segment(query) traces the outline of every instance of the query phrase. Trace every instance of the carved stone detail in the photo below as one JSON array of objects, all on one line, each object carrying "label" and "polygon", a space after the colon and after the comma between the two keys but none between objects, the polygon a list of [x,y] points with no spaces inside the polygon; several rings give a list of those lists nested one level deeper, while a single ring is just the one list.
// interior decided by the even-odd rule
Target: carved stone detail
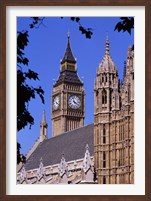
[{"label": "carved stone detail", "polygon": [[69,172],[68,171],[68,165],[64,157],[64,155],[63,153],[61,160],[61,162],[58,166],[59,174],[61,178],[65,173]]},{"label": "carved stone detail", "polygon": [[45,168],[44,167],[42,157],[40,160],[39,170],[38,168],[37,172],[37,176],[38,180],[42,180],[40,179],[43,178],[45,175]]},{"label": "carved stone detail", "polygon": [[85,155],[83,161],[83,168],[84,172],[87,172],[92,166],[92,162],[90,156],[89,147],[87,143],[86,148],[86,150]]},{"label": "carved stone detail", "polygon": [[27,175],[24,165],[22,166],[24,167],[22,167],[19,180],[20,180],[20,183],[24,183],[22,182],[27,181]]}]

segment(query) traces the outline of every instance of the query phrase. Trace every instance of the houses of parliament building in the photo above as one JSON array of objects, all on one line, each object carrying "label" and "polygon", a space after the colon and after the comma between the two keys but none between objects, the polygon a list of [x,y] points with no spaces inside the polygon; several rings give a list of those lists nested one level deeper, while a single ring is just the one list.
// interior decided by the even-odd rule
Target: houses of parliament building
[{"label": "houses of parliament building", "polygon": [[45,111],[43,111],[42,118],[40,125],[40,135],[26,155],[26,163],[22,164],[18,167],[17,178],[17,184],[104,184],[134,184],[134,47],[129,47],[126,56],[125,54],[126,61],[124,64],[124,74],[122,84],[119,80],[118,75],[118,70],[110,54],[108,37],[106,38],[105,45],[105,51],[104,56],[101,62],[98,66],[94,85],[94,123],[84,126],[85,110],[85,95],[84,84],[79,77],[77,73],[76,60],[72,52],[70,42],[70,37],[68,34],[67,45],[64,56],[60,64],[61,65],[59,77],[53,86],[52,97],[52,109],[51,113],[52,127],[52,137],[48,139],[47,134],[48,126],[46,120]]}]

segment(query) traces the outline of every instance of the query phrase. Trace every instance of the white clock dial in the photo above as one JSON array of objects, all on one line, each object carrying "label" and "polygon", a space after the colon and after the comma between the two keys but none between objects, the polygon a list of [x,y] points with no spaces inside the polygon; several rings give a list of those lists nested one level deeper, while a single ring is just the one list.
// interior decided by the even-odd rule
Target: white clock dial
[{"label": "white clock dial", "polygon": [[59,96],[56,96],[53,101],[53,109],[56,110],[59,108],[60,102]]},{"label": "white clock dial", "polygon": [[69,107],[71,107],[73,109],[78,109],[80,107],[81,103],[80,98],[79,97],[75,95],[71,95],[68,100]]}]

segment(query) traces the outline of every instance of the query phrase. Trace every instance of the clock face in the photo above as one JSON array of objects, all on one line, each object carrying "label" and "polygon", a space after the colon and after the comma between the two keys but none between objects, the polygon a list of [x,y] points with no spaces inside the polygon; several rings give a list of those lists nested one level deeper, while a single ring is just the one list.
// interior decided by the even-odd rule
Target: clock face
[{"label": "clock face", "polygon": [[80,107],[81,103],[80,98],[79,97],[75,95],[71,95],[68,100],[69,107],[73,109],[78,109]]},{"label": "clock face", "polygon": [[58,109],[60,104],[60,100],[59,96],[55,96],[53,102],[53,109],[56,110]]}]

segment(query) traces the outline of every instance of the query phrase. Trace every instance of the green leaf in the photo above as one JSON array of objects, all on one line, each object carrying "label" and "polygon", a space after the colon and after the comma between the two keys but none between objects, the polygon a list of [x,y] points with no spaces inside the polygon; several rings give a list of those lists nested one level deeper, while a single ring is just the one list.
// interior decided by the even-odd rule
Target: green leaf
[{"label": "green leaf", "polygon": [[38,75],[39,74],[29,69],[27,73],[25,73],[25,76],[30,79],[37,80],[39,80]]}]

